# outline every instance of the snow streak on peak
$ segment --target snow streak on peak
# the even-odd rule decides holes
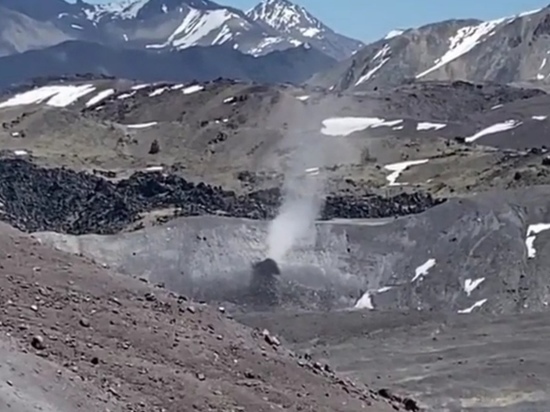
[[[454,36],[450,37],[448,41],[449,46],[445,54],[436,60],[434,65],[426,70],[418,74],[415,78],[421,78],[432,72],[461,57],[472,50],[484,41],[495,34],[498,29],[508,24],[513,22],[517,19],[527,18],[545,9],[537,9],[535,10],[527,11],[513,16],[505,17],[493,20],[485,21],[475,25],[467,26],[458,29]]]
[[[473,49],[484,40],[494,34],[494,30],[501,24],[506,22],[507,18],[495,19],[497,20],[486,21],[474,26],[468,26],[458,29],[455,35],[449,38],[449,45],[447,50],[441,57],[436,60],[434,65],[416,76],[416,78],[420,78],[434,71],[459,58]]]
[[[171,46],[181,49],[204,44],[201,42],[207,40],[209,45],[220,45],[232,40],[234,36],[230,27],[227,23],[234,19],[239,21],[236,25],[246,30],[247,23],[239,16],[228,9],[204,10],[191,9],[183,19],[181,23],[169,37],[165,43],[161,45],[149,45],[148,48],[157,48]]]

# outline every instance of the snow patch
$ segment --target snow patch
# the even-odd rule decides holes
[[[78,30],[83,30],[83,27],[79,25],[75,24],[71,24],[71,28]]]
[[[250,50],[249,53],[254,56],[257,56],[262,54],[264,50],[265,50],[272,46],[276,45],[276,44],[285,42],[285,38],[281,37],[276,37],[270,36],[272,37],[266,37],[259,42],[256,47]]]
[[[356,303],[354,307],[356,309],[368,309],[373,310],[374,308],[370,292],[366,291]]]
[[[359,86],[358,85],[366,82],[372,78],[390,59],[389,57],[385,57],[374,67],[366,73],[359,78],[355,84],[355,86]]]
[[[459,58],[473,49],[485,38],[492,35],[497,26],[506,21],[506,19],[504,18],[488,21],[487,21],[475,26],[469,26],[458,29],[457,33],[449,39],[449,47],[446,53],[434,62],[435,63],[432,67],[417,75],[416,78],[420,78],[434,71]]]
[[[389,186],[396,186],[405,185],[408,183],[396,183],[396,181],[399,177],[403,171],[410,167],[427,163],[430,159],[421,159],[419,160],[407,161],[390,164],[384,166],[385,169],[392,172],[385,178],[389,181]]]
[[[28,155],[28,152],[25,150],[17,149],[19,150],[14,150],[13,153],[15,156],[24,156]]]
[[[150,84],[140,84],[136,85],[132,87],[131,88],[131,89],[136,91],[139,90],[146,88],[150,86]]]
[[[163,166],[150,166],[146,168],[145,171],[149,172],[153,172],[162,171],[164,169]]]
[[[124,93],[117,96],[117,99],[126,99],[131,97],[135,95],[136,94],[135,90],[134,92],[128,93]]]
[[[300,31],[303,36],[311,38],[316,36],[321,33],[321,30],[318,28],[314,27],[311,27],[307,28],[301,28]]]
[[[483,276],[483,278],[479,278],[474,280],[470,279],[466,279],[464,283],[464,289],[467,295],[470,296],[473,291],[482,283],[486,280]]]
[[[389,291],[393,289],[393,286],[385,286],[380,288],[375,291],[368,291],[364,293],[354,306],[354,309],[368,309],[373,310],[374,306],[372,301],[372,297],[373,293],[376,294],[381,294]]]
[[[66,107],[75,102],[80,98],[94,91],[95,87],[91,85],[85,85],[83,86],[68,86],[60,92],[56,94],[47,101],[48,105],[56,107]]]
[[[236,98],[234,97],[227,97],[229,98],[225,98],[223,101],[224,104],[228,104],[232,103],[236,101]]]
[[[191,94],[204,90],[204,87],[200,85],[193,85],[187,87],[182,90],[183,94],[187,94],[185,95]]]
[[[108,89],[100,92],[95,96],[90,99],[86,104],[86,108],[87,107],[93,106],[110,96],[115,93],[115,89]]]
[[[309,99],[311,97],[308,95],[304,95],[300,96],[297,96],[296,99],[303,101],[305,101]]]
[[[426,261],[426,262],[419,266],[415,269],[415,275],[411,281],[411,283],[414,282],[419,279],[422,280],[424,276],[428,274],[429,270],[435,266],[436,262],[436,260],[432,258],[431,258]]]
[[[312,176],[318,175],[320,172],[320,168],[318,167],[313,167],[305,169],[305,174]]]
[[[380,58],[387,56],[387,54],[389,54],[391,50],[389,45],[387,44],[385,44],[381,49],[377,51],[377,52],[371,60],[372,61],[378,60]]]
[[[209,45],[216,45],[222,44],[230,40],[232,36],[228,28],[222,26],[232,19],[239,19],[239,16],[226,9],[221,8],[214,10],[205,10],[191,9],[184,18],[182,22],[168,38],[165,43],[158,45],[147,45],[146,48],[161,48],[170,45],[179,49],[183,49],[199,45],[202,40],[216,30],[221,30]]]
[[[360,77],[355,84],[356,86],[365,82],[369,81],[390,59],[391,55],[391,50],[388,44],[385,44],[374,56],[371,60],[372,63],[378,61],[374,67]]]
[[[539,223],[537,224],[533,224],[528,226],[525,243],[526,245],[528,258],[532,259],[536,257],[536,250],[534,246],[534,243],[536,239],[537,235],[546,230],[550,230],[550,224],[546,223]]]
[[[458,313],[461,314],[467,314],[471,313],[474,309],[479,308],[484,305],[487,301],[487,299],[483,299],[479,301],[478,301],[475,303],[470,307],[462,310],[458,310]]]
[[[66,107],[79,99],[95,90],[94,86],[88,84],[86,85],[69,85],[47,86],[42,87],[18,94],[12,97],[6,101],[0,104],[0,108],[20,106],[21,105],[38,104],[43,103],[45,100],[47,105],[57,107]]]
[[[419,122],[417,125],[417,131],[430,130],[439,130],[446,127],[446,124],[439,123],[423,122]]]
[[[539,116],[533,116],[531,117],[533,120],[542,121],[547,119],[547,116],[543,115]]]
[[[165,92],[167,89],[166,87],[162,87],[158,89],[157,89],[150,93],[149,92],[149,97],[153,97],[158,96]]]
[[[541,8],[533,10],[523,12],[517,15],[519,17],[525,17],[530,15],[535,14],[543,10],[544,9]]]
[[[501,132],[513,129],[520,125],[522,122],[514,120],[509,120],[504,122],[495,124],[484,129],[478,132],[472,136],[464,138],[466,142],[472,142],[484,136]]]
[[[158,124],[158,122],[147,122],[149,123],[131,124],[125,125],[126,127],[136,129],[146,128],[151,127]]]
[[[321,133],[330,136],[346,136],[358,131],[360,131],[371,128],[378,128],[384,126],[390,127],[400,125],[404,120],[394,120],[388,121],[381,118],[359,117],[342,117],[340,118],[330,118],[323,120],[322,125]]]

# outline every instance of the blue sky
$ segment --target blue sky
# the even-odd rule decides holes
[[[415,27],[428,23],[453,18],[476,18],[484,20],[513,15],[521,12],[544,7],[549,4],[550,0],[293,0],[297,4],[302,5],[317,17],[336,31],[363,41],[373,41],[383,36],[389,31],[395,28],[404,28]],[[217,3],[229,5],[246,10],[256,4],[259,0],[218,0]],[[107,2],[104,0],[96,0],[96,2]]]

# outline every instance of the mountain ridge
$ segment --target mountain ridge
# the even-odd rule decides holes
[[[287,0],[265,0],[247,12],[230,6],[224,6],[209,0],[126,0],[103,4],[92,4],[82,0],[72,3],[62,0],[24,0],[20,2],[12,0],[0,0],[1,6],[40,22],[53,25],[67,37],[63,40],[76,39],[110,45],[115,44],[122,48],[150,48],[165,51],[180,50],[194,46],[228,45],[244,53],[259,56],[275,51],[296,47],[306,43],[337,60],[344,59],[363,46],[362,42],[336,33],[310,14],[305,8],[297,6]],[[49,37],[44,31],[45,44],[50,45],[61,43],[58,39],[47,41]],[[284,21],[290,16],[295,23],[290,31]],[[270,18],[266,19],[267,14],[259,14],[258,10],[269,11]],[[21,31],[28,31],[30,25],[26,25]]]
[[[357,53],[328,71],[316,74],[308,83],[339,91],[348,90],[372,90],[381,87],[393,87],[405,82],[430,80],[449,81],[461,80],[465,81],[482,82],[488,81],[506,83],[527,81],[542,84],[550,82],[547,61],[547,52],[550,48],[550,6],[484,22],[477,19],[451,19],[393,33],[366,46]]]
[[[12,85],[23,83],[37,77],[71,75],[91,73],[145,81],[168,81],[187,82],[195,80],[206,81],[222,77],[240,80],[249,80],[264,83],[302,83],[319,67],[328,67],[336,62],[332,59],[314,48],[299,47],[282,51],[275,51],[266,55],[255,57],[245,54],[226,46],[194,47],[168,53],[135,49],[119,49],[95,43],[89,43],[78,40],[71,40],[46,49],[34,50],[0,58],[0,64],[3,68],[3,75],[0,79],[0,89],[5,89]],[[189,61],[195,61],[194,65],[185,64]]]

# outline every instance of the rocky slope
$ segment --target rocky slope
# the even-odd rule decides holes
[[[238,319],[252,325],[268,325],[269,329],[278,332],[290,342],[319,361],[330,360],[337,368],[359,379],[375,379],[379,384],[388,387],[387,394],[398,388],[410,394],[418,394],[424,411],[501,412],[545,412],[550,401],[546,388],[550,384],[549,349],[550,329],[546,321],[547,313],[539,313],[490,317],[475,314],[446,316],[437,313],[415,312],[411,313],[371,312],[359,312],[268,314],[254,314]],[[530,342],[529,350],[525,350],[525,342]],[[510,387],[510,380],[518,382]]]
[[[530,82],[534,84],[546,84],[549,80],[550,67],[548,63],[550,44],[549,26],[550,18],[550,7],[490,21],[466,20],[451,20],[397,32],[392,35],[368,45],[355,55],[326,72],[318,74],[311,79],[311,84],[320,85],[337,90],[371,90],[382,87],[389,87],[413,80],[441,80],[492,81],[501,83],[520,82]]]
[[[388,219],[350,219],[318,222],[308,235],[296,240],[292,249],[279,262],[278,296],[270,311],[307,310],[337,310],[364,309],[379,311],[420,311],[451,314],[547,312],[550,298],[550,285],[545,270],[549,247],[549,211],[546,202],[550,185],[514,191],[487,193],[460,199],[453,199],[418,214]],[[216,216],[202,216],[193,218],[179,218],[161,226],[149,227],[130,233],[103,236],[95,235],[73,236],[56,233],[35,234],[45,242],[68,252],[81,253],[124,273],[142,276],[178,292],[243,311],[250,311],[258,306],[247,293],[250,280],[250,264],[263,259],[268,251],[268,222]]]
[[[244,53],[259,56],[278,50],[282,50],[308,44],[334,59],[344,59],[363,45],[360,42],[335,33],[301,7],[296,6],[287,0],[266,0],[247,13],[231,7],[222,6],[212,1],[176,0],[127,0],[105,4],[91,4],[81,1],[71,4],[61,0],[26,0],[19,2],[11,0],[1,0],[0,5],[29,20],[36,21],[37,25],[50,25],[65,36],[65,40],[74,39],[122,48],[152,49],[165,51],[180,50],[196,46],[214,46],[224,45]],[[64,40],[43,31],[44,37],[42,41],[44,45],[54,45]],[[3,42],[13,42],[13,33],[3,32]],[[21,25],[18,30],[24,37],[30,25]],[[33,48],[29,43],[28,49]]]
[[[137,246],[150,241],[167,249],[179,232],[196,233],[185,245],[178,239],[176,248],[188,251],[188,259],[170,267],[188,273],[202,274],[247,267],[250,261],[261,258],[263,224],[276,214],[283,193],[311,193],[327,200],[317,213],[328,239],[339,239],[336,244],[321,243],[298,254],[296,264],[320,266],[341,289],[335,298],[307,290],[297,298],[294,284],[287,293],[292,305],[312,309],[330,305],[348,307],[360,298],[360,290],[370,290],[369,305],[379,309],[465,310],[486,297],[464,294],[463,285],[483,277],[465,277],[474,269],[462,260],[474,247],[488,259],[471,259],[485,273],[508,273],[507,288],[488,278],[483,284],[494,292],[483,310],[512,311],[527,303],[531,309],[543,309],[545,296],[523,290],[524,281],[515,275],[524,272],[544,286],[537,269],[521,269],[537,262],[528,257],[527,238],[547,222],[544,206],[545,191],[534,186],[550,185],[546,108],[550,105],[550,96],[543,91],[505,86],[434,82],[409,85],[387,91],[336,95],[294,86],[264,86],[225,80],[193,84],[171,83],[141,84],[118,79],[67,79],[13,90],[0,99],[0,133],[4,159],[0,162],[2,219],[23,230],[103,234],[133,231],[112,239],[126,245],[127,255],[117,245],[108,263],[130,272],[155,271],[132,256]],[[235,230],[204,215],[254,219],[234,221],[242,236],[230,243],[223,240]],[[172,223],[169,231],[163,224],[177,217],[198,216],[194,223]],[[189,288],[178,272],[161,281]],[[421,276],[422,281],[412,282],[415,270],[449,275]],[[364,283],[361,276],[366,267],[380,277]],[[359,277],[357,282],[335,282],[342,273]],[[85,247],[83,237],[61,245]],[[215,259],[204,262],[204,256],[223,256],[231,260]],[[487,192],[485,196],[466,201],[476,192]],[[349,227],[338,220],[360,219]],[[490,234],[499,226],[498,243]],[[140,231],[154,224],[156,232]],[[542,234],[535,248],[542,251]],[[111,253],[102,246],[98,252]],[[368,227],[368,241],[363,238]]]
[[[331,93],[311,86],[267,85],[230,80],[184,83],[145,83],[109,77],[69,76],[11,88],[0,96],[0,218],[40,238],[41,246],[18,234],[4,238],[0,227],[0,250],[7,254],[0,267],[0,291],[8,332],[15,337],[16,350],[0,348],[16,359],[28,359],[28,345],[45,343],[50,373],[67,367],[80,378],[74,397],[85,390],[121,408],[178,410],[177,399],[224,411],[244,405],[259,410],[290,404],[304,394],[289,389],[288,382],[302,382],[313,398],[296,408],[322,410],[363,410],[338,397],[341,390],[310,377],[306,362],[281,360],[284,371],[264,368],[272,357],[247,340],[247,355],[237,358],[239,366],[226,367],[223,355],[236,356],[223,345],[235,330],[201,305],[165,300],[159,289],[122,292],[108,281],[107,267],[166,286],[174,292],[213,303],[231,313],[261,310],[280,329],[279,315],[292,317],[284,336],[306,336],[297,346],[334,360],[339,370],[413,393],[425,410],[511,411],[523,406],[545,412],[548,372],[543,361],[549,346],[544,324],[550,293],[547,273],[550,219],[549,95],[542,90],[462,82],[423,81],[375,91]],[[281,269],[274,306],[250,297],[251,264],[269,255],[268,222],[276,210],[282,193],[309,198],[317,205],[326,199],[309,231],[278,261]],[[48,246],[90,258],[104,267],[93,272],[78,259],[69,261],[72,279],[58,266],[50,266]],[[36,386],[0,367],[0,376],[11,382],[0,387],[11,401],[16,391],[36,396]],[[244,385],[253,398],[243,397],[239,384],[249,369],[266,378]],[[413,411],[419,405],[384,389],[380,394]],[[306,219],[302,214],[283,227],[284,236]],[[173,369],[181,355],[181,341],[187,344],[183,371]],[[39,290],[42,281],[56,293],[50,300]],[[80,317],[88,327],[95,335],[80,334]],[[51,261],[63,266],[67,255],[54,254]],[[116,291],[120,307],[104,290]],[[529,333],[528,352],[522,334]],[[509,381],[518,382],[511,392]]]
[[[0,295],[2,318],[0,325],[0,409],[19,412],[36,410],[70,412],[80,409],[120,411],[180,411],[190,407],[197,411],[255,410],[265,412],[280,408],[291,411],[340,412],[410,410],[402,401],[384,399],[373,390],[334,373],[327,364],[314,363],[289,351],[276,336],[265,330],[247,328],[230,319],[224,308],[210,307],[100,267],[87,259],[49,249],[36,240],[2,224],[0,228]],[[408,405],[416,405],[409,398]]]
[[[207,183],[240,193],[280,187],[287,169],[294,167],[304,170],[319,167],[320,181],[329,193],[341,195],[389,194],[419,190],[443,197],[496,188],[510,188],[550,183],[545,150],[550,144],[547,131],[549,126],[546,109],[550,98],[544,91],[492,85],[477,85],[466,83],[423,83],[359,95],[335,95],[316,90],[292,86],[267,86],[223,80],[204,83],[137,83],[118,79],[68,78],[63,81],[44,82],[13,90],[0,98],[0,141],[7,154],[24,153],[43,166],[64,166],[79,170],[111,170],[121,179],[137,171],[162,170],[179,175],[195,183],[198,175]]]
[[[345,218],[377,219],[422,213],[445,200],[495,190],[521,189],[550,184],[548,121],[546,108],[550,105],[550,96],[541,90],[463,83],[424,82],[384,91],[337,95],[295,86],[269,86],[225,80],[202,83],[137,83],[121,79],[83,77],[52,80],[14,89],[0,98],[0,140],[2,148],[0,199],[5,220],[26,231],[51,230],[69,233],[113,233],[164,222],[178,216],[216,214],[259,220],[273,218],[280,203],[281,188],[297,192],[308,188],[328,201],[318,213],[322,220]],[[284,187],[285,182],[294,182],[295,186]]]

